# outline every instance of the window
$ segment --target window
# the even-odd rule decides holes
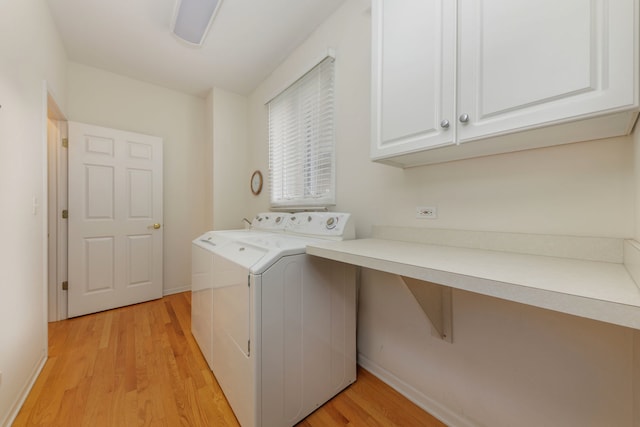
[[[268,103],[269,117],[269,139],[270,199],[272,207],[319,207],[335,205],[334,108],[334,58],[328,56],[311,70]]]

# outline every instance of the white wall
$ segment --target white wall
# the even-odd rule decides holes
[[[247,201],[251,194],[249,184],[251,173],[248,169],[248,132],[247,128],[248,118],[248,101],[246,96],[239,95],[219,88],[213,88],[207,98],[207,113],[210,117],[209,130],[213,140],[213,169],[212,174],[213,196],[213,229],[219,230],[243,228],[242,217],[252,218],[246,214]]]
[[[43,80],[64,112],[66,104],[66,54],[45,2],[41,0],[22,0],[17,2],[0,1],[0,27],[3,35],[0,39],[0,197],[2,203],[0,214],[0,362],[2,377],[0,384],[0,425],[7,425],[15,416],[31,382],[44,362],[47,350],[46,271],[46,131],[46,99]],[[38,204],[35,215],[32,210],[34,197]]]
[[[68,72],[68,102],[67,119],[76,121],[163,137],[164,146],[164,294],[172,293],[190,289],[191,275],[191,240],[206,230],[211,228],[210,211],[212,188],[208,173],[211,168],[210,147],[211,139],[206,133],[205,100],[189,95],[101,70],[70,62]]]
[[[337,174],[337,211],[354,212],[358,237],[368,237],[372,225],[404,225],[459,229],[617,237],[634,237],[636,226],[634,199],[634,145],[632,137],[615,138],[401,170],[369,162],[370,116],[370,13],[368,0],[350,0],[301,45],[281,66],[250,95],[250,169],[267,170],[267,118],[264,102],[287,82],[295,78],[328,47],[336,48]],[[623,328],[464,292],[454,292],[454,344],[448,344],[431,337],[427,319],[397,277],[365,269],[361,280],[358,344],[361,360],[380,374],[385,373],[424,406],[460,426],[466,419],[470,425],[505,426],[509,425],[528,426],[553,425],[572,426],[633,425],[633,332]],[[413,218],[416,205],[438,206],[439,219],[425,222]],[[248,203],[249,214],[268,209],[268,194],[264,194]]]

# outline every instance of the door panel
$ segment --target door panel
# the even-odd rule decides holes
[[[83,258],[85,261],[84,269],[86,273],[85,279],[81,282],[85,286],[84,293],[87,295],[102,292],[114,291],[114,270],[115,262],[114,258],[115,252],[113,237],[102,237],[100,238],[88,238],[84,239],[84,251]]]
[[[393,153],[451,144],[454,139],[454,127],[440,126],[443,120],[453,121],[454,112],[455,58],[455,2],[448,1],[398,0],[377,0],[372,3],[373,24],[372,127],[372,158],[379,158]]]
[[[129,213],[128,212],[129,218],[150,219],[153,217],[153,208],[152,203],[153,199],[152,194],[152,181],[153,177],[150,170],[129,170],[128,173]]]
[[[633,17],[637,12],[632,1],[580,0],[542,0],[534,2],[527,0],[460,0],[459,5],[459,49],[457,105],[457,115],[469,114],[469,121],[458,126],[458,140],[462,142],[537,127],[546,126],[593,115],[627,109],[635,103],[633,82],[634,58]]]
[[[136,286],[149,284],[152,280],[152,274],[151,270],[152,264],[152,255],[153,235],[141,235],[137,236],[128,236],[127,256],[129,277],[128,276],[127,286]]]
[[[514,110],[560,98],[572,96],[580,92],[596,90],[596,84],[592,70],[597,69],[597,56],[591,33],[591,22],[593,18],[593,4],[582,0],[541,0],[534,2],[525,1],[485,2],[481,33],[483,37],[481,46],[483,58],[481,62],[482,118],[510,110]],[[491,30],[500,27],[500,32]]]
[[[112,220],[114,217],[114,183],[114,168],[109,166],[85,165],[85,179],[86,185],[84,186],[85,212],[85,220],[98,220],[103,219]]]
[[[153,224],[162,224],[162,142],[160,138],[78,123],[69,122],[69,317],[77,316],[162,297],[162,229],[155,229]]]

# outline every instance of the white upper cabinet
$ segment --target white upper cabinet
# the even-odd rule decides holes
[[[459,71],[458,115],[469,114],[469,121],[458,129],[460,142],[520,129],[555,123],[580,117],[631,108],[636,106],[634,83],[635,48],[634,25],[634,1],[626,0],[535,0],[459,0]]]
[[[638,110],[638,0],[482,0],[465,0],[453,1],[397,0],[373,0],[372,143],[372,159],[400,166],[410,166],[625,134],[631,131]]]
[[[454,142],[453,127],[450,123],[441,127],[441,121],[454,116],[455,62],[455,3],[449,0],[434,1],[414,0],[375,1],[373,12],[373,82],[372,99],[374,111],[372,135],[376,144],[374,148],[376,157],[407,151],[446,145]]]

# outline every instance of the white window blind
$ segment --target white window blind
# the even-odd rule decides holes
[[[270,199],[272,207],[317,207],[335,205],[334,104],[334,58],[327,57],[310,71],[286,89],[268,103],[269,117],[269,137]]]

